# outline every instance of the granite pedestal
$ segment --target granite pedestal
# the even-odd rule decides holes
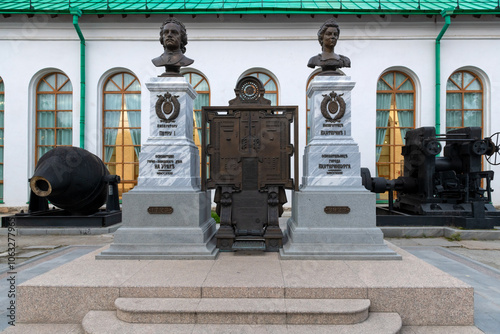
[[[206,303],[215,303],[209,309],[213,316],[228,320],[226,309],[234,304],[240,314],[245,311],[254,316],[270,303],[285,304],[290,310],[298,301],[318,315],[324,314],[324,309],[333,310],[330,306],[339,302],[370,302],[369,315],[397,313],[403,326],[474,326],[474,292],[472,287],[426,263],[405,251],[390,245],[404,258],[400,261],[283,260],[275,253],[262,253],[258,256],[250,256],[239,253],[221,253],[216,260],[191,261],[150,260],[96,261],[95,256],[100,250],[67,263],[18,286],[16,328],[26,326],[24,333],[42,333],[29,327],[41,324],[73,324],[86,327],[87,333],[205,333],[208,324],[191,322],[191,326],[198,326],[198,330],[149,326],[164,325],[147,323],[153,317],[163,317],[162,306],[166,305],[175,309],[170,313],[174,315],[185,311],[187,304],[202,306]],[[255,325],[243,331],[233,327],[208,332],[216,333],[396,333],[388,330],[388,321],[380,323],[380,332],[368,327],[362,330],[331,328],[324,325],[303,325],[299,328],[290,328],[291,324],[282,325],[289,329],[279,332],[268,327],[257,331]],[[137,313],[140,323],[112,320],[123,310],[123,301],[133,302],[137,307]],[[451,327],[446,333],[466,333]],[[89,316],[97,313],[105,317],[98,320]],[[149,305],[153,305],[147,315],[142,311]],[[89,325],[100,330],[91,332]],[[248,304],[253,307],[242,310]],[[422,333],[438,333],[423,330]]]
[[[151,79],[146,85],[150,93],[150,134],[140,153],[138,185],[134,189],[123,195],[123,226],[116,232],[114,241],[109,249],[96,256],[99,259],[214,259],[218,253],[213,240],[216,229],[216,225],[210,214],[211,200],[210,192],[200,191],[199,156],[198,149],[193,141],[193,103],[196,93],[183,77],[164,77]]]
[[[311,142],[305,147],[304,160],[304,173],[300,190],[293,193],[292,204],[292,215],[287,224],[287,232],[288,241],[280,252],[282,259],[342,259],[365,260],[396,260],[402,258],[384,243],[382,231],[376,227],[375,195],[367,191],[361,184],[360,169],[360,155],[358,145],[351,136],[351,91],[354,87],[355,83],[345,76],[317,76],[312,81],[308,90],[308,95],[311,99]]]

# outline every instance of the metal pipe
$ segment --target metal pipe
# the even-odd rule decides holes
[[[72,8],[70,11],[73,16],[73,24],[78,35],[80,39],[80,143],[79,147],[83,149],[85,148],[85,103],[86,99],[85,90],[86,86],[85,81],[86,76],[85,59],[85,39],[79,26],[78,21],[79,17],[82,15],[82,11],[78,8]]]
[[[445,23],[441,30],[436,39],[435,46],[435,78],[436,84],[435,91],[435,128],[437,134],[441,132],[440,128],[441,124],[440,117],[441,119],[440,107],[441,103],[440,98],[440,88],[441,84],[440,75],[441,75],[440,70],[441,42],[440,44],[441,39],[445,33],[451,23],[450,15],[453,14],[453,9],[448,10],[444,10],[440,13],[445,19]]]

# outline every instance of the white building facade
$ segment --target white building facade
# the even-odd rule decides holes
[[[436,40],[446,22],[442,15],[384,14],[383,10],[372,14],[310,14],[306,12],[288,15],[263,13],[247,14],[183,14],[171,13],[185,24],[188,34],[187,56],[196,61],[183,72],[200,94],[195,110],[203,105],[226,106],[234,96],[233,90],[239,78],[248,74],[259,76],[277,105],[297,105],[299,109],[299,167],[307,140],[307,84],[316,72],[306,66],[308,59],[321,51],[316,34],[322,23],[334,15],[340,27],[340,38],[335,51],[351,58],[352,67],[341,69],[357,83],[352,93],[352,134],[361,151],[361,165],[369,168],[373,174],[394,178],[402,175],[400,149],[405,129],[438,125],[439,134],[460,126],[482,126],[484,138],[500,131],[500,11],[492,10],[481,14],[461,14],[449,17],[450,23],[440,42],[440,107],[436,113]],[[85,40],[85,55],[82,56],[80,39],[74,25],[75,15],[37,13],[33,16],[20,13],[0,15],[0,111],[3,115],[2,206],[24,206],[29,200],[28,183],[40,154],[54,146],[70,145],[83,147],[103,159],[113,173],[122,174],[124,192],[133,187],[141,141],[147,140],[149,104],[145,82],[163,71],[150,62],[164,51],[158,41],[160,24],[169,14],[96,15],[84,13],[76,21]],[[500,205],[500,178],[496,177],[492,183],[494,205]],[[484,161],[484,169],[500,174],[500,168]],[[81,58],[85,65],[85,86],[81,85]],[[83,100],[81,87],[86,87]],[[84,103],[84,120],[81,114]]]

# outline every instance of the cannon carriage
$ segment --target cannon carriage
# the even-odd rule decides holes
[[[30,196],[28,212],[21,212],[12,216],[2,217],[2,228],[14,224],[18,227],[102,227],[112,225],[121,222],[121,214],[117,184],[121,181],[118,175],[111,175],[102,161],[95,155],[83,149],[75,147],[57,147],[44,154],[38,162],[33,175],[29,180],[30,190]],[[49,203],[55,207],[49,210]],[[105,210],[100,209],[106,203]]]

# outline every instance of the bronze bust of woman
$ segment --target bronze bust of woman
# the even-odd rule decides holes
[[[318,40],[322,48],[322,53],[312,57],[309,61],[307,66],[313,68],[317,66],[322,67],[322,75],[340,75],[340,73],[336,70],[343,67],[350,67],[351,63],[348,57],[334,53],[334,49],[338,40],[340,31],[337,23],[332,19],[325,22],[318,31]]]

